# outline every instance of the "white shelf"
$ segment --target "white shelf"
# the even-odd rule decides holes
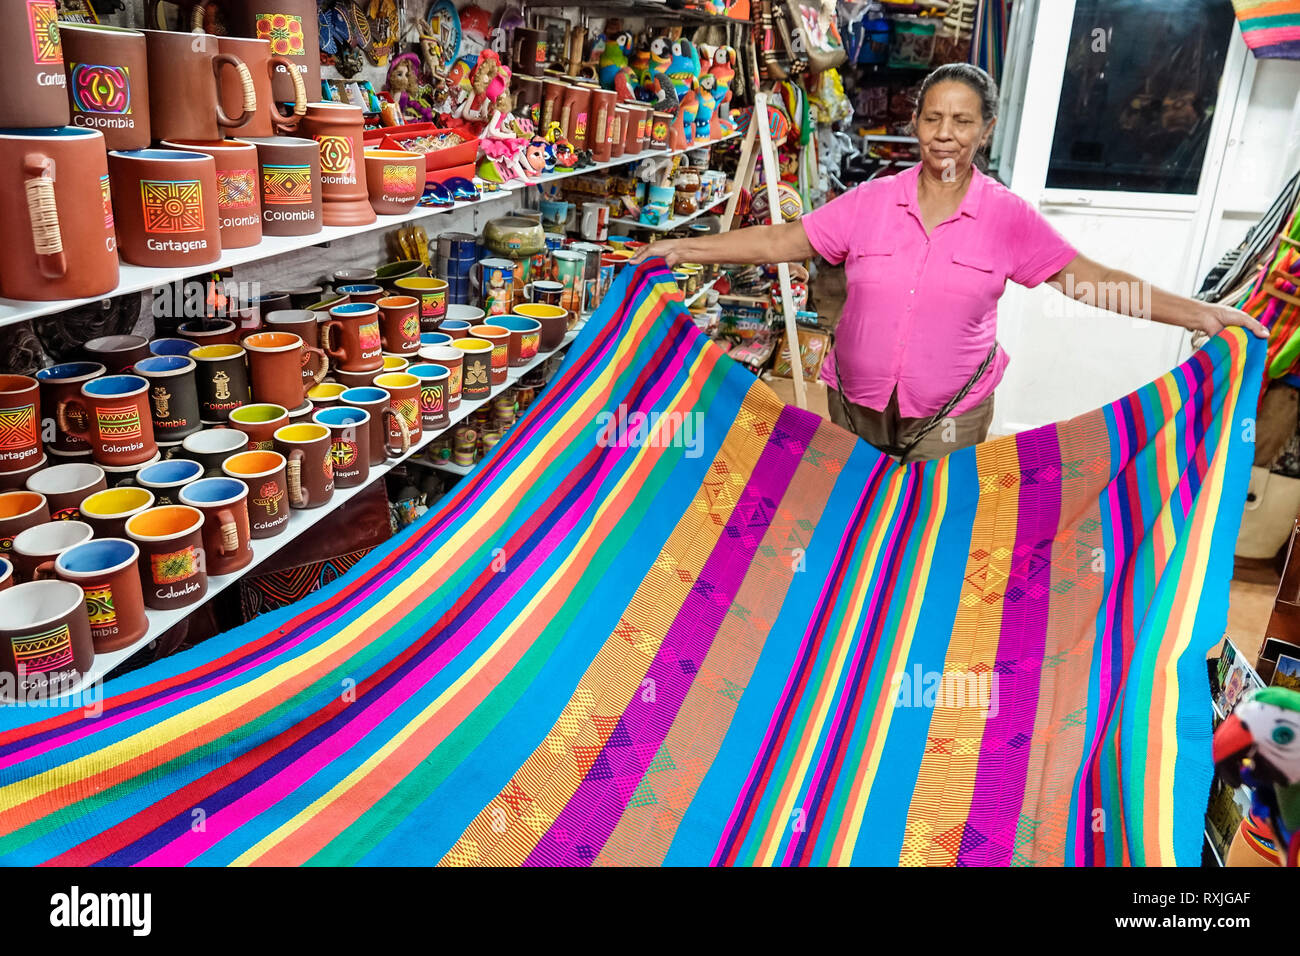
[[[689,309],[692,305],[708,293],[715,285],[719,277],[715,277],[703,286],[694,294],[686,298],[684,301],[685,306]]]
[[[631,228],[637,228],[657,232],[667,232],[678,228],[706,214],[718,206],[727,202],[734,193],[727,193],[722,196],[700,208],[694,213],[685,216],[677,217],[656,225],[645,224],[637,220],[619,218],[611,220],[611,224],[616,223]]]
[[[385,463],[371,467],[366,481],[352,488],[335,489],[329,501],[321,507],[307,510],[293,509],[285,530],[272,538],[252,540],[253,559],[246,567],[230,574],[209,577],[205,594],[201,599],[185,606],[167,611],[147,609],[148,629],[137,641],[119,650],[97,654],[91,667],[76,685],[53,699],[74,695],[89,684],[102,679],[133,655],[184,619],[196,609],[235,583],[329,514],[355,497],[376,481],[410,458],[440,436],[456,426],[476,410],[488,404],[503,390],[571,344],[581,329],[581,325],[568,333],[555,352],[541,353],[527,365],[510,370],[505,384],[494,389],[489,397],[479,401],[463,402],[451,415],[450,425],[438,431],[425,431],[418,443],[413,444],[405,455],[389,458]]]
[[[358,226],[325,226],[319,232],[303,236],[265,237],[254,246],[224,251],[218,259],[210,263],[176,268],[150,268],[121,263],[119,283],[115,289],[103,295],[88,298],[33,301],[0,298],[0,327],[58,313],[74,307],[138,292],[143,292],[184,279],[289,253],[376,230],[392,228],[438,215],[497,201],[534,186],[542,186],[571,177],[654,158],[672,156],[688,150],[670,151],[648,151],[580,168],[555,172],[530,181],[512,181],[474,201],[456,203],[447,207],[417,206],[405,214],[389,216],[378,215],[375,222]],[[737,134],[733,133],[693,148],[720,142]]]
[[[466,466],[458,465],[450,461],[412,460],[411,463],[434,470],[462,477],[469,475],[475,466]]]

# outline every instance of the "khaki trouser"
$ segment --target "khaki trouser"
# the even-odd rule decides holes
[[[883,412],[842,400],[840,391],[832,388],[829,403],[832,422],[856,434],[883,452],[896,458],[915,437],[930,418],[904,418],[900,416],[896,390]],[[986,439],[993,418],[994,396],[991,392],[981,403],[958,416],[942,420],[900,461],[907,462],[934,460],[960,449],[980,443]]]

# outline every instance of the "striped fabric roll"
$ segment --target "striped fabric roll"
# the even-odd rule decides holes
[[[97,715],[24,707],[0,710],[0,862],[20,864],[901,865],[1195,864],[1212,766],[1205,654],[1223,633],[1233,548],[1251,461],[1251,423],[1265,346],[1230,328],[1156,383],[1085,416],[903,468],[816,415],[789,407],[697,331],[662,264],[625,270],[554,380],[486,461],[429,515],[313,597],[111,683]]]
[[[1232,0],[1246,43],[1258,58],[1300,59],[1300,0]]]

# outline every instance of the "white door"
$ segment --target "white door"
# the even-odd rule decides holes
[[[1226,3],[1227,16],[1198,31],[1185,22],[1182,35],[1155,29],[1162,11],[1168,16],[1214,0],[1053,0],[1038,4],[1023,102],[1014,144],[1005,144],[1013,191],[1032,203],[1085,255],[1172,291],[1191,295],[1200,281],[1198,270],[1211,201],[1248,53]],[[999,337],[1012,359],[996,399],[995,433],[1010,433],[1070,417],[1108,403],[1162,375],[1188,354],[1188,335],[1179,330],[1079,306],[1046,288],[1030,291],[1010,284],[1000,306]]]

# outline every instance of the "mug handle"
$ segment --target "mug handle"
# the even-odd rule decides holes
[[[83,430],[78,428],[69,420],[67,415],[69,407],[76,405],[80,406],[82,404],[74,398],[60,400],[56,407],[56,422],[59,429],[70,435],[89,441],[91,436],[89,428]],[[86,415],[87,422],[90,416]]]
[[[29,153],[23,158],[24,186],[29,214],[31,236],[40,272],[46,279],[58,279],[67,274],[67,263],[64,251],[55,193],[55,163],[53,159],[40,153]]]
[[[320,348],[304,345],[302,349],[302,364],[305,368],[312,355],[316,356],[319,360],[317,369],[313,374],[312,385],[318,385],[322,383],[328,371],[328,358],[325,352]]]
[[[332,337],[330,333],[333,328],[338,328],[340,344],[342,339],[342,323],[336,319],[332,319],[320,326],[321,345],[326,354],[337,361],[342,362],[346,359],[346,355],[341,346],[335,348],[331,346]]]
[[[214,79],[218,86],[218,95],[216,107],[217,121],[219,125],[230,128],[242,126],[257,110],[257,98],[251,73],[245,63],[237,57],[226,53],[217,53],[213,58]],[[233,119],[226,114],[220,102],[220,70],[223,65],[231,66],[238,72],[243,92],[243,103],[239,116]]]
[[[281,65],[289,76],[294,87],[294,105],[292,111],[286,114],[281,112],[279,105],[273,100],[271,104],[272,115],[271,119],[277,133],[288,133],[295,130],[306,111],[307,99],[305,84],[299,71],[287,58],[277,54],[269,57],[268,68],[272,73],[275,65]]]
[[[401,436],[401,450],[397,452],[392,452],[391,439],[386,444],[386,450],[390,457],[398,457],[407,453],[410,448],[410,431],[403,417],[396,413],[390,406],[384,409],[385,421],[389,418],[396,422]]]
[[[306,498],[304,494],[301,480],[302,464],[304,453],[301,449],[293,449],[290,453],[287,465],[287,474],[290,502],[292,506],[302,508],[306,503]]]
[[[33,570],[32,581],[45,580],[51,580],[57,578],[54,569],[55,562],[52,560],[48,560],[41,563]]]
[[[239,550],[238,527],[235,517],[228,509],[223,509],[217,512],[221,537],[220,549],[222,556],[233,554]]]

